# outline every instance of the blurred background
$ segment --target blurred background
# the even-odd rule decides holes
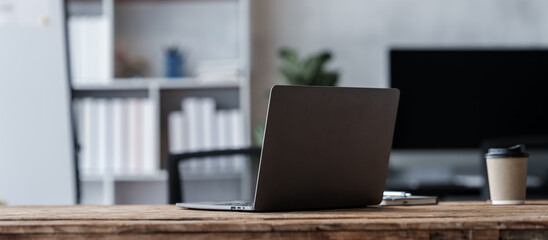
[[[169,202],[169,156],[181,153],[260,146],[270,87],[275,84],[331,85],[347,87],[398,87],[401,91],[401,101],[386,189],[439,196],[443,200],[487,199],[483,152],[486,147],[523,143],[532,146],[528,182],[530,198],[545,198],[547,194],[548,120],[546,90],[548,75],[548,2],[540,0],[420,0],[303,0],[299,1],[221,0],[42,0],[0,0],[0,78],[3,84],[0,94],[0,198],[10,204],[164,204]],[[185,201],[252,199],[258,160],[238,156],[189,160],[177,165]],[[60,149],[53,156],[50,149]]]

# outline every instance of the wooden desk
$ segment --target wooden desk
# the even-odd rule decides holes
[[[126,205],[116,206],[58,206],[0,207],[0,239],[84,239],[93,238],[116,239],[177,239],[181,237],[188,239],[237,239],[241,238],[312,239],[377,239],[382,238],[403,239],[407,238],[420,239],[500,239],[548,239],[548,201],[530,201],[525,205],[503,206],[493,206],[486,202],[443,202],[436,206],[382,207],[375,207],[355,209],[267,213],[223,212],[185,210],[171,205],[145,206]]]

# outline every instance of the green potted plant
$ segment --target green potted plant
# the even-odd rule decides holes
[[[279,51],[279,56],[282,61],[282,65],[279,69],[279,72],[287,83],[293,85],[305,85],[328,86],[336,86],[340,74],[336,71],[329,71],[325,69],[326,64],[331,58],[331,53],[328,51],[324,51],[313,55],[303,59],[300,59],[296,51],[290,48],[281,48]]]

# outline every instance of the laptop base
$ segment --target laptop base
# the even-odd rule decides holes
[[[210,210],[220,210],[227,211],[225,210],[242,211],[255,211],[253,202],[243,201],[223,201],[221,202],[204,202],[182,203],[177,203],[176,206],[185,208],[189,209]]]

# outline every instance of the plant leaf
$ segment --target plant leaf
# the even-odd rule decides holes
[[[321,68],[322,64],[321,63],[321,59],[315,58],[311,58],[307,60],[307,61],[303,66],[303,78],[305,82],[306,85],[314,85],[315,80],[316,81],[320,74],[322,69]]]
[[[328,86],[334,86],[337,84],[339,76],[339,73],[335,71],[330,71],[332,72],[324,72],[319,79],[319,85]]]
[[[295,65],[299,65],[299,58],[297,53],[294,49],[285,47],[284,47],[279,50],[279,55],[281,59],[286,61],[288,63]]]
[[[281,67],[279,70],[280,74],[284,77],[287,83],[294,85],[300,85],[302,81],[301,79],[302,79],[296,72],[289,70],[291,69]]]
[[[303,60],[299,60],[297,52],[293,49],[284,47],[277,51],[282,62],[282,67],[278,70],[288,84],[297,85],[322,85],[333,86],[337,83],[339,75],[336,71],[328,72],[324,70],[325,64],[333,57],[329,51],[324,51],[309,57]]]

